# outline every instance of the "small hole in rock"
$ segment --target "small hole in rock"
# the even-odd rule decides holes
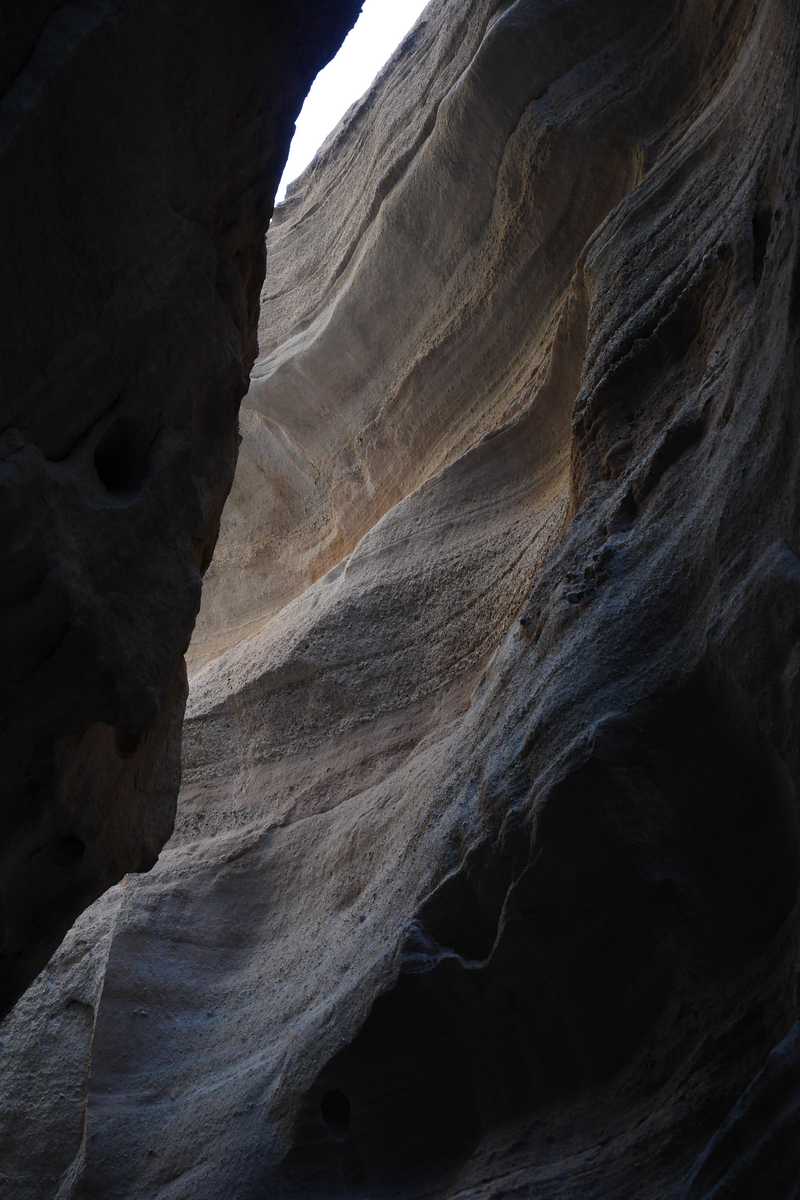
[[[800,252],[798,252],[794,265],[790,288],[790,316],[794,322],[800,321]]]
[[[105,433],[95,449],[94,462],[98,477],[109,492],[117,494],[126,494],[134,491],[143,483],[146,471],[147,441],[132,418],[122,417],[115,421]]]
[[[336,1089],[326,1093],[321,1102],[321,1110],[323,1118],[333,1138],[338,1141],[344,1141],[349,1133],[351,1109],[349,1099],[341,1090]]]
[[[758,206],[753,217],[753,234],[754,244],[753,277],[755,285],[758,286],[762,278],[772,223],[772,211],[769,205],[762,201]]]
[[[639,507],[632,489],[629,488],[619,503],[617,510],[609,526],[610,532],[614,532],[620,527],[626,527],[635,520],[638,515]]]
[[[137,750],[141,740],[142,734],[133,732],[122,728],[117,728],[115,731],[115,749],[118,756],[125,758],[133,755]]]
[[[50,848],[50,856],[53,862],[60,866],[71,867],[77,866],[82,860],[86,847],[84,842],[76,836],[67,835],[54,842]]]

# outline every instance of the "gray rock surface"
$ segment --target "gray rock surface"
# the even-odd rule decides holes
[[[3,353],[0,362],[0,742],[3,794],[0,826],[0,1012],[5,1012],[47,960],[77,914],[125,873],[150,867],[171,831],[180,776],[180,734],[186,695],[185,652],[238,454],[237,411],[256,352],[258,298],[264,275],[263,239],[296,114],[314,74],[335,51],[357,14],[356,0],[197,4],[192,0],[88,0],[67,4],[28,0],[3,6],[0,15],[0,202]]]
[[[363,102],[350,113],[278,212],[269,240],[263,348],[243,414],[243,450],[199,629],[184,740],[184,778],[174,836],[150,874],[130,877],[86,914],[2,1027],[3,1195],[77,1197],[389,1197],[700,1200],[725,1195],[790,1200],[800,1175],[796,1119],[800,845],[800,537],[798,363],[800,348],[800,5],[793,0],[665,0],[648,5],[576,0],[434,3]]]

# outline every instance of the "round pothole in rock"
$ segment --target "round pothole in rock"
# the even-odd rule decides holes
[[[335,1089],[326,1093],[321,1102],[322,1117],[335,1141],[345,1141],[349,1133],[351,1112],[350,1101],[343,1091]]]

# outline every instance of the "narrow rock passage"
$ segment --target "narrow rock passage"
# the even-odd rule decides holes
[[[799,145],[797,84],[800,7],[795,0],[668,0],[652,3],[434,1],[360,106],[351,112],[279,209],[269,237],[259,359],[243,413],[241,461],[197,629],[176,833],[150,873],[131,877],[83,920],[2,1028],[4,1112],[25,1131],[2,1164],[6,1194],[72,1197],[388,1197],[709,1200],[722,1180],[753,1200],[789,1200],[799,1177],[794,1026],[798,1013],[800,708]],[[93,1018],[50,1078],[74,1080],[60,1103],[71,1119],[45,1140],[52,1099],[21,1122],[18,1081],[30,1067],[22,1030],[55,1040],[66,1030],[82,955]],[[25,1141],[49,1144],[46,1156],[24,1160]]]

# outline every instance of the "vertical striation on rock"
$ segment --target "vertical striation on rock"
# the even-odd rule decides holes
[[[186,692],[184,659],[238,453],[237,412],[256,353],[258,302],[264,275],[263,239],[295,118],[312,77],[335,50],[356,16],[357,2],[191,4],[185,0],[87,0],[83,3],[4,5],[0,78],[0,196],[3,353],[0,362],[0,561],[3,805],[0,827],[0,1011],[5,1011],[39,971],[79,911],[127,872],[150,868],[171,831],[180,776],[180,735]]]
[[[151,873],[127,880],[88,912],[1,1030],[3,1111],[19,1123],[19,1081],[33,1068],[41,1093],[72,1072],[48,1162],[8,1150],[0,1159],[7,1195],[148,1197],[539,1197],[543,1200],[710,1200],[721,1195],[789,1200],[799,1180],[797,1050],[800,853],[800,412],[797,405],[800,344],[800,4],[795,0],[660,0],[650,5],[574,0],[435,0],[361,103],[353,108],[278,211],[269,236],[261,353],[242,415],[243,450],[199,627],[184,742],[184,776],[174,836]],[[79,1050],[53,1067],[31,1067],[30,1023],[48,1045],[71,1031],[69,1000],[81,976],[92,1009]],[[46,1104],[18,1137],[36,1146],[51,1115]]]

